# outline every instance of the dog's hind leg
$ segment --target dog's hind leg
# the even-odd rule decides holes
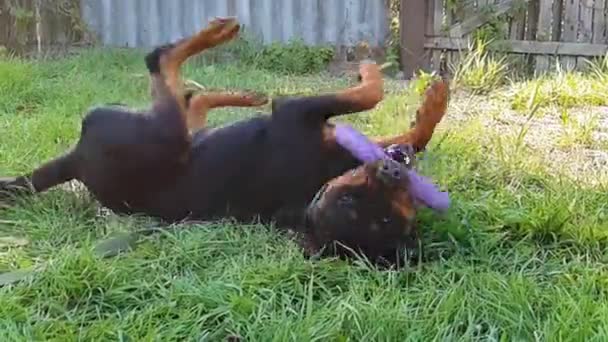
[[[238,32],[239,26],[235,19],[214,19],[208,27],[192,37],[168,46],[157,48],[146,57],[146,64],[152,77],[155,98],[152,113],[155,125],[164,129],[166,133],[154,131],[152,139],[160,138],[164,141],[173,141],[176,148],[169,148],[161,156],[169,155],[173,156],[176,149],[182,151],[190,146],[180,142],[188,135],[186,123],[185,98],[181,92],[179,81],[179,70],[182,63],[191,56],[205,49],[210,48],[233,38]],[[29,192],[42,192],[52,187],[78,177],[87,162],[82,161],[83,157],[92,158],[91,153],[96,153],[101,142],[95,140],[99,137],[110,137],[107,143],[112,144],[111,136],[120,136],[119,131],[123,132],[133,126],[121,126],[121,120],[131,117],[131,113],[114,110],[107,110],[101,109],[91,111],[83,121],[83,128],[78,145],[71,151],[59,157],[52,159],[28,174],[13,178],[0,179],[0,199],[25,189]],[[135,148],[141,144],[133,144],[135,149],[133,155],[138,158],[141,149]],[[118,126],[113,129],[116,135],[106,134],[110,126]],[[170,140],[164,139],[167,135],[176,139]],[[138,133],[134,129],[133,134]],[[128,149],[124,153],[129,154]]]
[[[205,93],[194,95],[188,102],[188,127],[191,131],[205,128],[208,111],[216,108],[227,107],[254,107],[261,106],[267,103],[268,99],[265,95],[252,93],[212,92],[214,93]]]
[[[180,118],[185,134],[188,134],[188,109],[193,99],[191,93],[184,94],[182,90],[183,85],[180,78],[180,67],[190,57],[208,49],[233,39],[238,33],[240,26],[235,18],[216,18],[208,26],[193,36],[175,43],[159,47],[146,56],[145,60],[147,68],[150,74],[152,91],[155,105],[152,112],[156,114],[167,113],[175,113],[175,111],[166,109],[167,104],[176,102],[179,108]]]
[[[205,28],[192,37],[181,41],[168,48],[165,53],[160,54],[158,69],[162,75],[167,86],[167,90],[172,93],[171,95],[178,98],[181,106],[185,109],[185,105],[183,97],[181,93],[182,83],[179,74],[180,67],[187,59],[207,49],[212,48],[235,38],[240,30],[240,26],[235,18],[216,18]]]
[[[381,146],[386,147],[393,144],[409,144],[413,147],[415,152],[423,151],[431,138],[437,125],[443,118],[447,110],[449,95],[449,85],[447,81],[441,80],[435,82],[427,89],[422,103],[416,113],[416,118],[413,127],[408,131],[401,135],[389,138],[385,138],[375,139]]]

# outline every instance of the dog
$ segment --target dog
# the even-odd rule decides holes
[[[211,130],[204,127],[208,109],[229,105],[255,106],[267,102],[257,96],[243,97],[220,94],[184,94],[179,73],[181,66],[189,57],[229,41],[238,35],[240,25],[235,18],[216,18],[197,34],[177,42],[156,48],[144,58],[151,80],[153,103],[147,112],[137,113],[123,107],[111,106],[93,108],[83,117],[79,140],[69,151],[45,163],[28,174],[1,180],[0,189],[6,196],[40,193],[70,180],[79,180],[102,205],[119,214],[144,214],[168,222],[188,220],[209,220],[226,217],[244,221],[258,218],[263,222],[275,221],[279,227],[296,226],[304,223],[309,202],[325,183],[346,172],[360,167],[362,163],[335,141],[334,125],[327,121],[334,117],[373,109],[383,98],[383,81],[379,67],[373,63],[361,63],[360,68],[360,84],[332,94],[274,99],[270,115],[261,115]],[[415,126],[400,136],[376,140],[379,145],[408,144],[417,152],[425,148],[435,128],[445,113],[445,84],[436,83],[425,100],[433,103],[418,110]]]
[[[436,82],[426,92],[424,102],[417,112],[417,120],[411,133],[391,140],[392,144],[383,150],[370,141],[357,141],[358,145],[365,144],[370,145],[367,151],[360,146],[351,146],[350,150],[360,156],[361,165],[327,182],[317,193],[308,206],[305,216],[305,234],[301,242],[308,254],[319,253],[323,255],[354,256],[362,254],[375,264],[394,265],[400,266],[403,256],[401,252],[413,252],[418,248],[419,236],[416,225],[416,217],[417,207],[424,205],[438,211],[445,211],[449,205],[448,193],[442,193],[424,177],[418,175],[414,170],[417,151],[425,147],[434,129],[435,121],[428,119],[435,116],[436,120],[447,108],[448,91],[447,84],[443,82]],[[340,141],[338,134],[346,134],[343,126],[335,130],[336,140]]]

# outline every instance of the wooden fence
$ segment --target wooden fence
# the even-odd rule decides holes
[[[389,15],[383,0],[208,0],[0,0],[0,44],[17,51],[34,50],[39,46],[45,53],[50,46],[64,47],[72,43],[87,43],[94,42],[102,46],[148,48],[192,34],[202,27],[203,22],[215,16],[237,16],[247,30],[264,43],[285,42],[297,38],[311,45],[329,45],[348,51],[364,42],[381,57],[389,30]]]
[[[62,49],[84,41],[88,39],[88,34],[85,26],[80,19],[80,2],[76,0],[1,0],[0,5],[0,44],[18,53],[35,52],[49,52],[56,48]]]
[[[525,56],[524,60],[538,72],[549,70],[557,63],[569,70],[586,66],[585,59],[606,55],[608,48],[607,20],[608,0],[400,0],[401,46],[402,67],[406,75],[410,76],[419,69],[436,70],[448,63],[457,61],[462,51],[468,48],[470,40],[480,28],[492,27],[502,40],[493,45],[494,49]],[[0,5],[0,45],[5,45],[12,50],[35,51],[43,46],[46,52],[52,46],[68,46],[78,42],[91,42],[93,38],[81,16],[83,0],[1,0]]]
[[[401,15],[402,28],[401,33],[402,59],[406,74],[410,75],[418,69],[439,70],[442,61],[453,62],[457,60],[463,51],[467,50],[477,29],[491,27],[498,37],[491,48],[509,53],[527,56],[526,60],[536,72],[544,72],[554,67],[557,62],[566,70],[585,68],[585,59],[604,56],[608,53],[607,18],[607,0],[402,0]]]

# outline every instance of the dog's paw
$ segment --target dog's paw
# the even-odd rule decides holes
[[[261,106],[266,104],[269,102],[269,98],[266,94],[255,92],[248,92],[243,95],[249,102],[252,106]]]
[[[448,81],[440,80],[431,84],[424,94],[424,99],[421,106],[416,113],[416,122],[419,123],[426,121],[433,124],[439,123],[445,114],[447,109],[450,91]]]
[[[209,20],[206,30],[221,30],[225,28],[226,27],[230,27],[235,25],[239,23],[238,22],[237,17],[233,16],[229,16],[223,17],[217,16]]]
[[[11,184],[15,183],[17,179],[16,177],[0,177],[0,190],[4,189],[10,185]]]
[[[369,59],[365,59],[360,62],[359,66],[359,70],[357,76],[357,82],[363,82],[363,80],[368,79],[370,75],[370,73],[374,75],[379,74],[380,70],[380,68],[374,60]]]
[[[14,178],[0,177],[0,207],[10,199],[13,195],[12,186],[10,186],[16,182],[16,178]]]
[[[240,30],[240,25],[238,21],[237,17],[232,16],[230,17],[216,17],[209,21],[208,25],[206,29],[207,32],[215,34],[219,36],[225,36],[233,34]]]
[[[221,43],[229,41],[235,38],[238,34],[240,30],[241,26],[238,21],[236,17],[217,17],[210,21],[207,27],[204,31],[207,40],[213,45],[221,44]]]
[[[16,196],[26,193],[32,193],[32,187],[24,177],[0,177],[0,203],[7,203]]]

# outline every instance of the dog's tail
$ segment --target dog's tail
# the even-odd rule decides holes
[[[421,105],[416,112],[416,117],[411,129],[403,135],[385,139],[379,139],[379,144],[384,147],[394,144],[411,144],[416,152],[423,151],[431,138],[437,125],[443,118],[447,110],[449,95],[449,83],[445,80],[440,80],[435,82],[425,91],[424,99]]]
[[[29,174],[24,175],[12,178],[0,178],[0,198],[6,197],[14,194],[33,193],[43,192],[50,188],[74,179],[78,177],[78,171],[79,159],[75,149],[63,155],[53,159],[45,163]]]
[[[47,162],[32,172],[31,179],[32,184],[36,192],[42,192],[52,187],[72,180],[78,177],[79,155],[78,157],[77,149],[72,149],[72,150],[62,155]]]

